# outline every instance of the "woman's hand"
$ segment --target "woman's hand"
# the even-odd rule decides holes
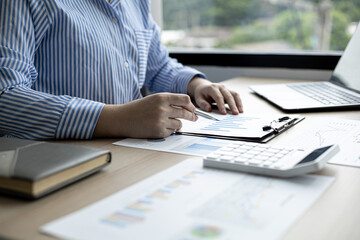
[[[195,107],[191,102],[190,96],[182,94],[161,93],[155,94],[121,105],[104,105],[97,124],[93,134],[94,137],[123,137],[146,138],[159,138],[166,137],[182,127],[181,122],[179,118],[192,121],[196,121],[197,117],[194,113]]]
[[[210,81],[200,78],[196,77],[189,82],[188,89],[188,94],[195,99],[198,106],[202,109],[209,112],[212,110],[211,105],[212,102],[216,102],[217,106],[219,110],[222,114],[226,114],[225,102],[227,103],[232,113],[236,115],[243,112],[242,102],[238,93],[234,91],[227,89],[224,85],[220,84],[212,83]]]

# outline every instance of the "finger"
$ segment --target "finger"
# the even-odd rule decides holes
[[[170,104],[168,105],[172,105],[181,107],[186,109],[191,112],[194,112],[196,108],[195,107],[192,103],[190,98],[188,95],[182,94],[169,94],[169,98],[168,100]]]
[[[223,95],[226,102],[230,108],[230,109],[234,115],[240,114],[239,113],[239,112],[235,101],[233,96],[228,89],[224,87],[225,88],[220,88],[220,90],[222,94]]]
[[[199,107],[204,110],[208,112],[211,112],[212,108],[210,103],[202,96],[198,97],[195,100]]]
[[[237,92],[231,91],[231,93],[233,96],[237,107],[240,113],[244,112],[243,111],[243,108],[242,101],[239,94]]]
[[[169,118],[169,121],[167,121],[167,126],[165,127],[169,130],[173,130],[171,131],[173,132],[182,128],[182,122],[180,120],[176,119]]]
[[[165,138],[169,136],[175,132],[175,130],[173,129],[169,129],[167,128],[163,130],[157,137],[161,138]]]
[[[217,88],[213,88],[214,91],[211,93],[210,94],[210,95],[214,101],[215,101],[220,112],[220,113],[225,114],[226,114],[226,110],[225,106],[224,97],[220,90]]]
[[[178,118],[185,119],[191,121],[196,121],[197,119],[197,117],[194,112],[192,112],[184,108],[176,106],[171,106],[171,108],[169,112],[169,117],[172,118]]]

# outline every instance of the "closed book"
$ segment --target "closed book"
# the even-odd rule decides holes
[[[87,147],[67,144],[45,142],[43,141],[35,141],[11,138],[0,138],[0,192],[7,194],[15,195],[27,198],[38,198],[43,196],[98,171],[110,163],[111,159],[111,155],[110,151]]]

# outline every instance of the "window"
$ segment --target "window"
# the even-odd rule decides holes
[[[338,0],[162,0],[163,17],[162,28],[162,42],[170,49],[221,49],[263,51],[317,51],[342,51],[355,30],[360,14],[360,0],[354,0],[342,1]]]

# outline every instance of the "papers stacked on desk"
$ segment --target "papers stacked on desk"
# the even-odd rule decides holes
[[[139,148],[144,149],[200,156],[205,156],[228,144],[233,141],[239,141],[266,142],[275,137],[300,121],[304,118],[297,115],[293,116],[275,115],[267,116],[231,115],[227,115],[215,114],[221,121],[215,121],[200,117],[197,122],[192,122],[183,120],[183,128],[177,132],[179,134],[174,134],[166,138],[158,139],[145,139],[127,138],[113,143],[114,145]],[[278,119],[286,119],[280,121]]]

